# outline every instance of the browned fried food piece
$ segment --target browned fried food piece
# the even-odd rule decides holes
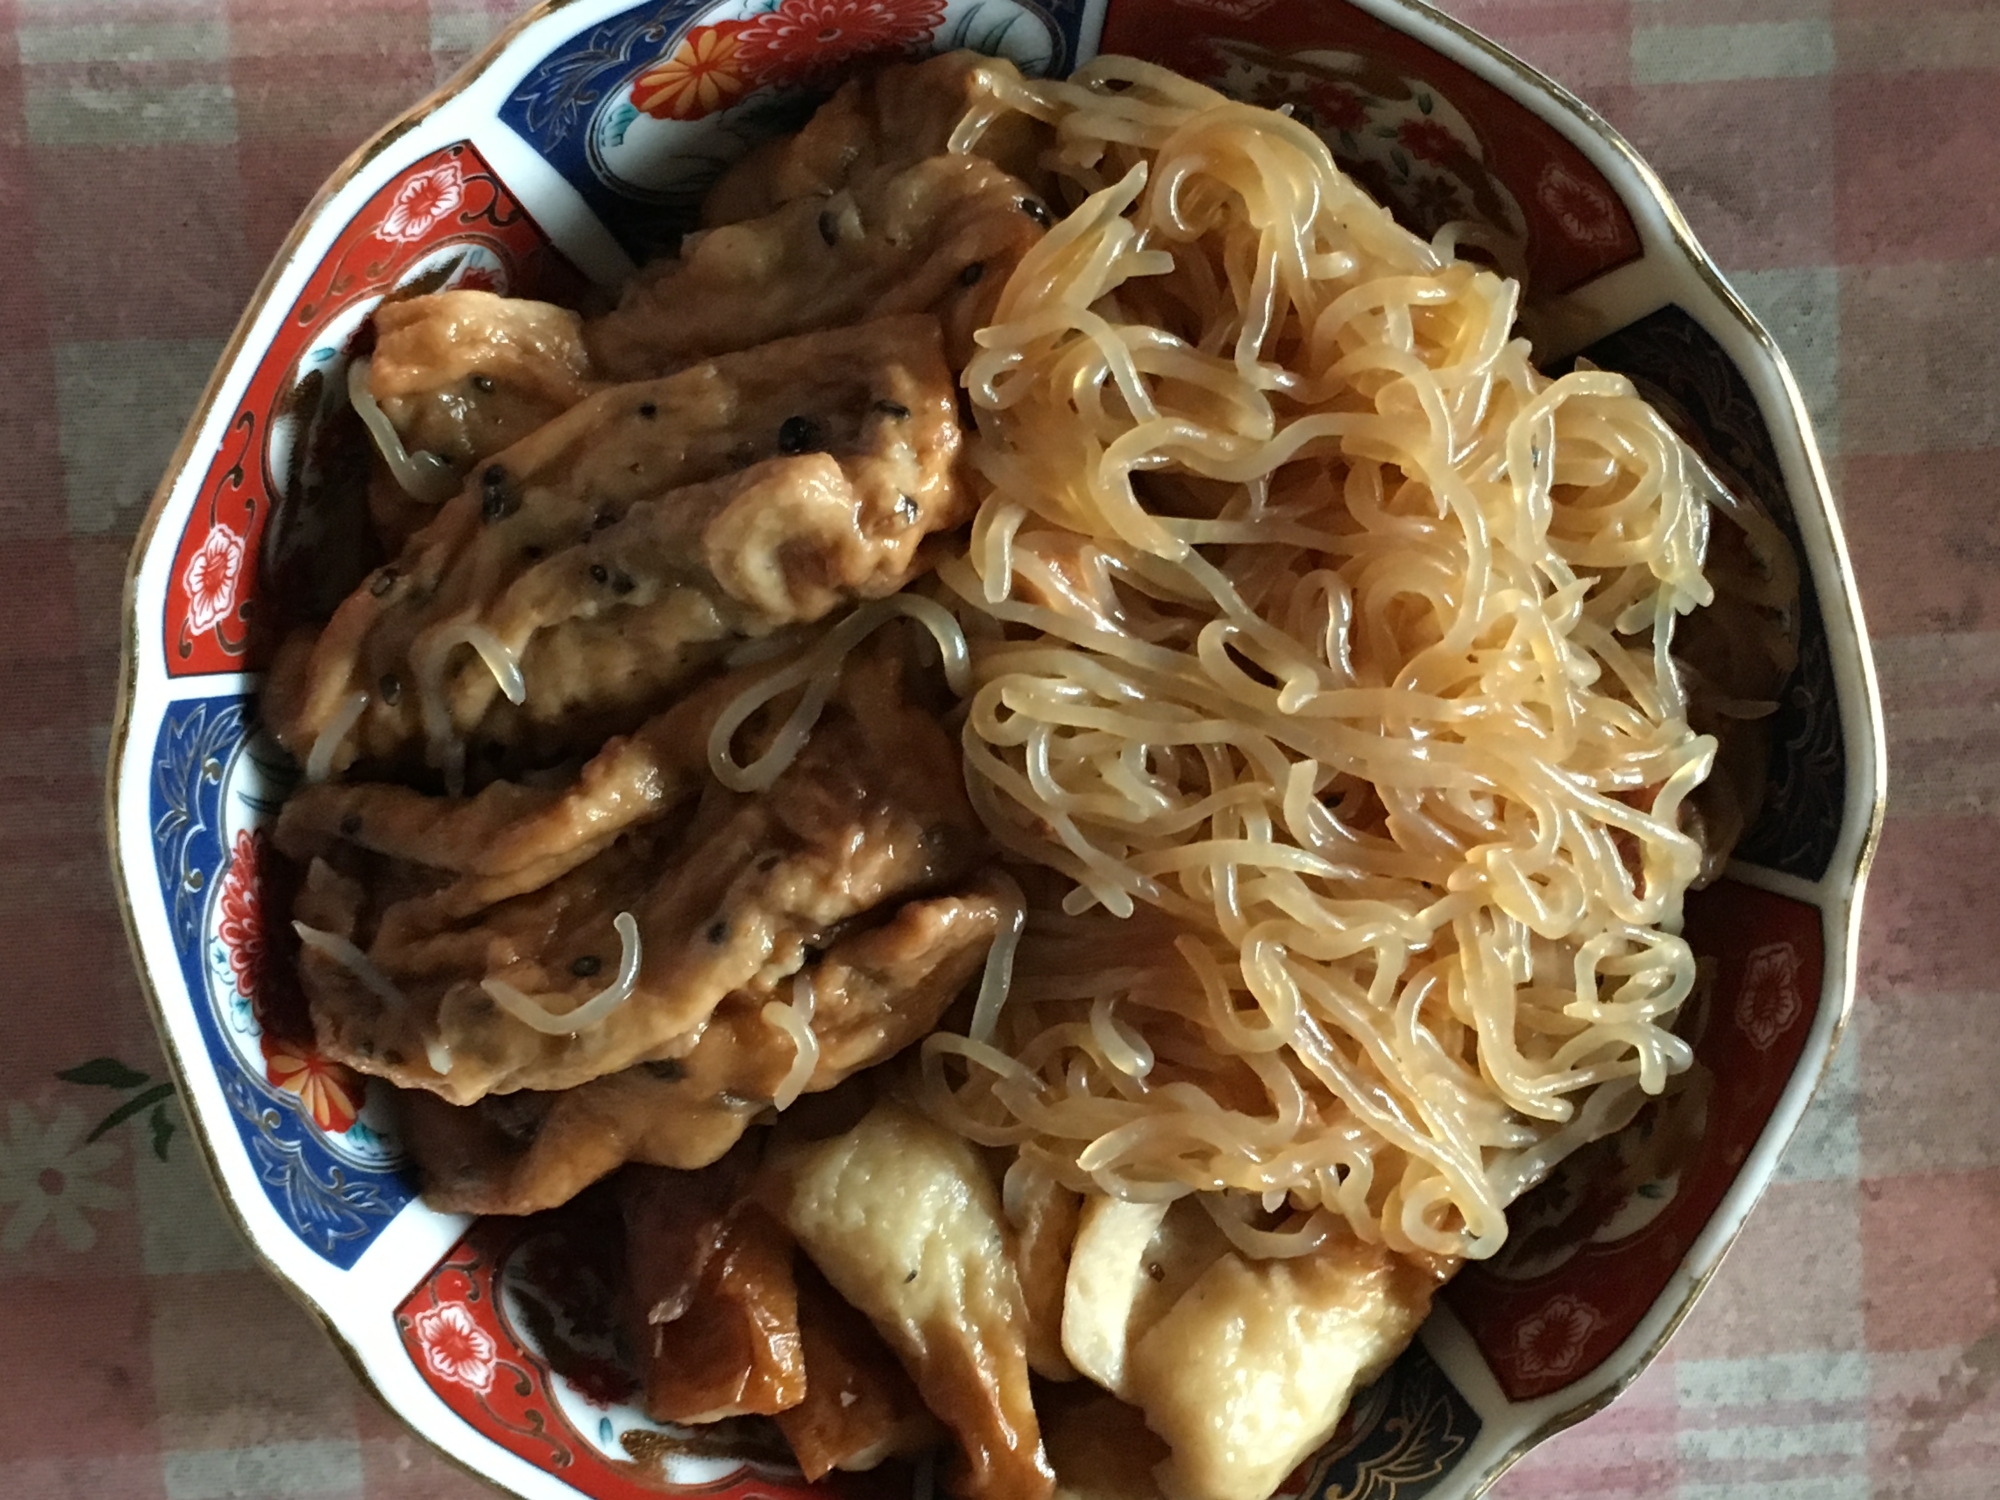
[[[710,782],[690,823],[661,818],[633,828],[542,887],[519,892],[519,871],[490,879],[429,870],[413,861],[365,860],[352,876],[314,858],[294,911],[299,922],[362,949],[369,968],[339,958],[323,938],[302,953],[301,971],[322,1048],[354,1067],[466,1104],[494,1091],[568,1088],[652,1060],[689,1054],[717,1003],[734,992],[754,1001],[791,998],[787,981],[841,938],[848,923],[964,879],[983,852],[985,840],[963,790],[956,748],[933,714],[904,695],[901,662],[888,646],[849,659],[839,690],[797,758],[767,792],[737,796]],[[586,1003],[619,967],[615,916],[632,913],[641,945],[634,990],[622,1004],[575,1032],[537,1030],[494,1003],[484,982],[511,984],[555,1016]],[[885,994],[911,973],[894,936],[858,934],[837,960],[852,974],[837,983],[855,990],[868,973],[889,973]],[[970,919],[951,925],[955,940],[916,945],[961,970],[977,964]],[[279,846],[294,858],[312,858],[326,818],[315,813],[312,840],[300,835],[304,817],[278,825]],[[853,1042],[864,1056],[902,1025],[860,1021]],[[533,870],[560,864],[565,844],[520,845]],[[577,821],[532,802],[526,813],[577,836]],[[441,826],[464,814],[465,799],[430,798]],[[497,880],[506,899],[478,905]],[[414,823],[399,835],[408,849],[418,838]],[[366,814],[349,838],[367,837]]]
[[[805,1399],[777,1416],[777,1422],[808,1481],[815,1481],[831,1470],[866,1471],[893,1457],[922,1452],[945,1442],[945,1431],[924,1405],[907,1373],[867,1319],[844,1301],[803,1256],[796,1262],[799,1325],[807,1376]]]
[[[762,1016],[763,998],[726,997],[686,1056],[655,1059],[567,1090],[490,1095],[472,1106],[455,1106],[425,1091],[413,1091],[406,1100],[405,1139],[423,1173],[426,1200],[443,1211],[527,1214],[558,1205],[628,1160],[684,1169],[703,1167],[721,1155],[768,1106],[793,1066],[793,1043]],[[823,1092],[913,1043],[934,1027],[953,998],[977,972],[999,921],[999,904],[989,895],[911,901],[885,925],[840,938],[806,971],[816,996],[811,1026],[820,1052],[804,1092]]]
[[[376,338],[369,370],[369,390],[409,450],[430,452],[461,470],[510,446],[588,395],[590,371],[578,315],[552,304],[476,290],[453,290],[382,303],[371,316]]]
[[[319,773],[337,773],[358,761],[459,772],[467,748],[510,747],[544,758],[593,749],[609,734],[630,730],[734,639],[821,617],[845,601],[890,595],[926,565],[918,544],[970,513],[956,467],[961,444],[955,389],[934,318],[911,314],[808,335],[707,361],[667,378],[601,390],[486,463],[390,565],[371,574],[322,629],[288,639],[267,681],[263,714],[278,739]]]
[[[1027,1361],[1024,1300],[997,1188],[975,1146],[893,1100],[879,1103],[852,1129],[824,1140],[787,1142],[771,1150],[765,1194],[779,1207],[784,1223],[836,1290],[872,1322],[912,1376],[926,1403],[952,1433],[961,1451],[951,1482],[954,1493],[978,1500],[1047,1500],[1053,1486],[1032,1402]]]
[[[912,64],[892,64],[847,80],[798,132],[765,143],[725,173],[708,194],[701,216],[708,227],[762,217],[792,200],[826,198],[881,168],[903,166],[946,151],[955,128],[970,115],[993,117],[968,148],[1026,182],[1036,178],[1039,153],[1053,140],[1053,132],[1031,117],[1005,109],[999,99],[1008,82],[1019,82],[1019,73],[1010,61],[961,49]],[[1038,218],[1041,204],[1031,199],[1022,210]]]
[[[654,1420],[695,1424],[750,1414],[771,1415],[796,1406],[806,1395],[807,1376],[789,1238],[765,1209],[743,1195],[754,1158],[742,1150],[698,1173],[636,1167],[619,1181],[625,1224],[634,1342],[644,1369],[644,1408]]]
[[[728,350],[872,316],[916,312],[933,313],[944,327],[946,353],[955,369],[971,357],[973,333],[987,324],[1012,269],[1044,233],[1041,221],[1021,206],[1039,201],[1027,184],[981,156],[936,155],[905,165],[888,165],[862,174],[830,196],[795,199],[757,218],[702,231],[686,239],[678,257],[653,262],[628,283],[618,308],[585,328],[594,360],[616,379],[640,379]]]

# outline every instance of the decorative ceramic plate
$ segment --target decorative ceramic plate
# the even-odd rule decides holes
[[[112,754],[111,835],[126,920],[155,1016],[222,1195],[267,1265],[314,1309],[387,1403],[447,1454],[523,1497],[808,1494],[785,1452],[756,1431],[664,1427],[641,1414],[611,1344],[602,1236],[575,1213],[473,1223],[422,1206],[379,1087],[317,1055],[295,986],[266,956],[265,915],[290,903],[265,855],[267,825],[297,771],[257,729],[256,692],[279,616],[315,601],[345,543],[328,498],[350,481],[360,441],[340,394],[358,330],[387,292],[469,286],[560,298],[589,281],[611,285],[678,229],[722,165],[803,115],[858,58],[969,46],[1058,73],[1103,49],[1150,57],[1256,103],[1286,103],[1414,230],[1471,218],[1530,288],[1525,320],[1545,363],[1580,355],[1633,377],[1729,483],[1763,502],[1803,559],[1800,663],[1776,717],[1765,808],[1722,881],[1689,899],[1686,928],[1707,980],[1680,1020],[1705,1080],[1570,1162],[1515,1208],[1507,1250],[1457,1278],[1409,1352],[1355,1404],[1334,1441],[1288,1482],[1289,1495],[1448,1500],[1474,1496],[1536,1440],[1602,1406],[1659,1350],[1737,1233],[1830,1059],[1851,998],[1861,882],[1880,820],[1881,718],[1844,547],[1796,386],[1770,339],[1724,284],[1643,162],[1593,113],[1513,57],[1413,0],[654,0],[555,0],[530,13],[455,82],[362,148],[331,181],[279,255],[211,381],[136,545],[127,599],[126,668]]]

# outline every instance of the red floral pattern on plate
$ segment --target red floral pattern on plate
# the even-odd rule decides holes
[[[198,632],[210,630],[234,610],[244,557],[244,538],[226,524],[217,523],[209,532],[183,572],[182,585],[188,596],[188,620],[190,628]]]
[[[1354,90],[1338,84],[1320,84],[1309,91],[1308,100],[1318,123],[1323,129],[1353,133],[1366,128],[1368,115],[1365,103]]]
[[[1581,1358],[1590,1335],[1604,1326],[1604,1318],[1594,1307],[1567,1294],[1557,1295],[1538,1312],[1517,1325],[1510,1353],[1514,1367],[1525,1380],[1560,1382],[1574,1371]]]
[[[558,1211],[525,1217],[489,1217],[478,1222],[403,1301],[395,1316],[405,1349],[431,1390],[481,1434],[594,1500],[657,1500],[664,1494],[699,1493],[714,1500],[824,1500],[910,1493],[908,1471],[881,1469],[808,1486],[793,1468],[774,1429],[762,1443],[739,1431],[724,1448],[696,1433],[680,1436],[645,1425],[633,1431],[638,1413],[618,1410],[638,1389],[631,1372],[602,1352],[616,1316],[618,1242],[613,1202],[588,1193]],[[707,1476],[694,1486],[671,1482],[663,1464],[682,1452],[709,1460]],[[627,1429],[617,1458],[603,1451],[617,1428]],[[566,1404],[561,1390],[581,1398],[589,1416]],[[712,1462],[726,1457],[730,1469],[717,1474]],[[580,1417],[597,1435],[588,1438],[576,1425]]]
[[[692,29],[670,56],[643,72],[632,86],[631,103],[645,113],[659,119],[690,120],[701,118],[728,105],[754,85],[750,54],[742,39],[747,22],[728,21]]]
[[[410,245],[422,241],[436,225],[462,206],[466,194],[463,174],[456,160],[447,160],[404,181],[398,190],[377,232],[383,240]]]
[[[496,1371],[494,1338],[477,1323],[464,1303],[448,1303],[417,1312],[410,1326],[427,1369],[443,1380],[482,1394],[491,1391]]]
[[[1805,1006],[1798,984],[1799,957],[1790,943],[1761,946],[1745,959],[1745,973],[1735,1012],[1735,1022],[1759,1052],[1768,1051],[1793,1024]]]
[[[1544,167],[1535,190],[1536,201],[1559,223],[1570,239],[1582,245],[1605,248],[1615,247],[1628,226],[1620,224],[1623,210],[1610,194],[1553,160]]]
[[[781,4],[749,21],[740,37],[747,63],[768,81],[790,81],[825,73],[860,56],[915,52],[944,21],[945,0],[781,0]]]
[[[313,1046],[276,1037],[267,1031],[259,1038],[270,1083],[298,1097],[318,1128],[332,1134],[342,1134],[352,1127],[358,1116],[365,1086],[360,1076],[348,1067],[325,1058]]]
[[[238,830],[219,896],[220,918],[218,935],[226,952],[237,991],[254,1005],[257,999],[257,980],[264,958],[259,879],[262,838],[246,830]]]
[[[460,142],[424,156],[378,190],[344,227],[309,276],[258,364],[211,458],[168,574],[163,623],[166,669],[171,676],[250,670],[265,665],[277,621],[259,627],[259,590],[271,562],[262,544],[280,489],[266,457],[271,422],[289,393],[293,372],[335,315],[396,285],[420,259],[448,243],[478,244],[505,268],[504,283],[490,289],[534,294],[547,281],[569,275],[542,232],[469,143]]]
[[[1655,1198],[1659,1210],[1636,1213],[1628,1202],[1562,1204],[1563,1194],[1593,1193],[1605,1185],[1606,1163],[1595,1163],[1575,1182],[1561,1169],[1510,1211],[1510,1221],[1535,1231],[1511,1240],[1494,1261],[1471,1264],[1445,1288],[1444,1298],[1469,1330],[1508,1397],[1518,1401],[1544,1396],[1591,1373],[1635,1330],[1709,1224],[1791,1079],[1816,1015],[1823,977],[1822,913],[1809,905],[1727,879],[1687,897],[1684,936],[1714,978],[1685,1005],[1678,1025],[1694,1046],[1695,1064],[1672,1099],[1648,1106],[1625,1132],[1586,1150],[1598,1155],[1630,1143],[1629,1157],[1645,1166],[1638,1196]],[[1797,1003],[1771,1005],[1781,977]],[[1740,1022],[1746,1014],[1760,1018],[1764,1042]]]
[[[1400,139],[1411,155],[1421,160],[1439,164],[1452,162],[1465,154],[1464,147],[1450,129],[1436,121],[1428,119],[1417,119],[1404,122],[1400,129]]]

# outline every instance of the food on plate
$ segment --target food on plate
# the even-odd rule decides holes
[[[303,870],[292,915],[320,1049],[403,1092],[403,1130],[435,1206],[473,1213],[553,1209],[609,1177],[626,1225],[628,1341],[651,1417],[679,1424],[769,1417],[812,1477],[951,1445],[945,1485],[960,1497],[1262,1500],[1413,1338],[1444,1278],[1503,1243],[1508,1205],[1569,1153],[1621,1127],[1691,1061],[1672,1022],[1697,979],[1680,907],[1756,813],[1766,715],[1791,665],[1796,582],[1783,538],[1711,473],[1624,377],[1584,365],[1551,379],[1515,332],[1519,285],[1394,223],[1303,125],[1132,60],[1103,56],[1060,83],[955,53],[871,72],[723,175],[679,252],[644,268],[602,316],[457,290],[385,305],[350,383],[379,455],[370,497],[383,555],[333,612],[285,641],[266,689],[266,723],[305,769],[275,842]]]

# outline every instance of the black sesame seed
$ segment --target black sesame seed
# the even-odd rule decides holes
[[[823,210],[818,217],[818,230],[823,240],[829,247],[838,243],[839,235],[837,218],[831,210]]]
[[[637,413],[640,418],[650,420],[656,418],[658,414],[658,408],[656,403],[649,401],[641,404],[637,409]]]
[[[391,566],[380,569],[370,586],[370,592],[373,597],[380,598],[387,594],[393,587],[398,577],[397,570]]]
[[[605,565],[598,563],[592,563],[589,569],[589,575],[594,582],[602,584],[608,581],[609,572]]]
[[[471,384],[476,392],[483,394],[492,394],[496,388],[495,382],[490,376],[483,374],[476,374],[471,377]]]
[[[821,437],[819,426],[812,418],[802,415],[796,415],[786,418],[780,428],[777,441],[780,452],[787,454],[800,454],[820,447]]]
[[[1052,222],[1052,217],[1047,206],[1037,199],[1031,198],[1022,198],[1017,205],[1019,209],[1039,225],[1047,228]]]
[[[983,262],[975,261],[964,267],[959,275],[960,284],[967,287],[977,284],[984,275],[985,268]]]
[[[361,815],[351,812],[342,817],[339,824],[339,831],[342,837],[353,838],[359,834],[363,825]]]
[[[614,593],[621,596],[630,594],[636,587],[634,580],[627,574],[622,571],[618,571],[611,576],[611,587]]]
[[[917,1270],[913,1269],[906,1274],[904,1281],[905,1284],[912,1284],[917,1278],[918,1274]]]
[[[385,674],[379,679],[378,688],[382,701],[390,707],[396,706],[400,699],[401,688],[399,678],[394,674]]]
[[[920,514],[919,508],[912,496],[904,495],[899,498],[896,507],[897,518],[907,525],[916,524]]]
[[[873,408],[876,412],[898,420],[908,419],[911,415],[910,409],[901,403],[885,399],[876,401]]]
[[[505,518],[519,509],[521,498],[505,468],[498,464],[488,465],[481,475],[482,503],[482,516],[489,523]]]
[[[725,920],[717,920],[708,927],[705,933],[705,938],[709,944],[719,946],[727,940],[729,933],[729,923]]]
[[[599,956],[587,954],[574,959],[569,969],[575,977],[588,978],[597,974],[603,965]]]

